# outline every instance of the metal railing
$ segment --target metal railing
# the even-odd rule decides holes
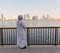
[[[60,29],[59,31],[60,27],[28,27],[26,28],[27,36],[27,41],[28,45],[60,45]],[[8,27],[6,28],[0,28],[0,45],[16,45],[17,43],[17,38],[16,27]]]

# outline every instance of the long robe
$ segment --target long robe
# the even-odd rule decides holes
[[[20,46],[18,47],[23,48],[25,46],[27,46],[27,39],[26,28],[22,21],[22,20],[18,21],[17,22],[17,46]]]

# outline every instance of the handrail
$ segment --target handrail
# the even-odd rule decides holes
[[[33,28],[60,28],[58,25],[58,27],[54,26],[56,27],[52,26],[54,27],[49,27],[45,26],[47,27],[26,27],[26,29]],[[9,28],[13,29],[16,29],[18,27],[0,27],[0,29],[11,29]]]
[[[27,42],[28,42],[28,45],[32,43],[29,42],[30,41],[30,38],[32,39],[31,37],[33,36],[31,34],[32,34],[32,31],[30,30],[35,29],[33,30],[33,33],[36,33],[33,35],[34,36],[34,40],[33,40],[35,42],[35,41],[39,41],[40,39],[39,37],[40,37],[40,35],[39,34],[41,33],[41,37],[42,37],[41,42],[42,42],[42,39],[43,39],[43,45],[44,45],[44,39],[47,39],[45,37],[46,36],[46,33],[48,33],[48,36],[47,37],[48,37],[48,42],[50,37],[50,41],[53,41],[51,40],[51,37],[53,35],[54,36],[54,42],[53,43],[49,43],[49,44],[53,44],[53,45],[55,44],[56,45],[60,43],[57,43],[58,40],[57,39],[58,39],[58,29],[60,29],[60,27],[26,27],[27,30]],[[14,33],[14,31],[17,27],[3,27],[3,28],[0,28],[0,32],[1,34],[0,35],[1,36],[1,45],[4,45],[4,39],[3,39],[3,36],[5,36],[5,34],[3,34],[4,32],[7,29],[8,32],[6,33],[7,39],[9,38],[8,36],[11,35],[11,33]],[[8,42],[8,41],[12,41],[11,37],[13,37],[13,36],[10,36],[10,40],[7,41]],[[51,34],[51,30],[50,29],[53,29],[53,32],[52,32],[53,34]],[[47,31],[45,31],[45,29],[49,29]],[[38,35],[39,37],[37,37]],[[13,34],[16,35],[16,34]],[[10,30],[10,29],[12,29]],[[39,30],[39,29],[41,29]],[[37,31],[39,31],[37,32]],[[45,33],[45,32],[47,32]],[[10,34],[8,35],[8,34]],[[13,29],[14,29],[14,30]],[[38,29],[38,30],[37,30]],[[44,30],[44,31],[43,31]],[[31,33],[31,34],[30,34]],[[29,35],[30,34],[30,35]],[[43,37],[42,36],[43,36]],[[30,37],[30,38],[29,38]],[[37,38],[38,38],[38,39]],[[5,40],[6,41],[6,40]],[[34,43],[35,44],[35,43]],[[37,44],[37,43],[36,43]],[[48,44],[48,43],[47,44]]]

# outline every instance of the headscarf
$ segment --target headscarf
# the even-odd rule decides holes
[[[18,17],[18,20],[22,20],[23,18],[22,14],[21,16],[20,14]]]

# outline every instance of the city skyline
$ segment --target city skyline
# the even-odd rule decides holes
[[[23,14],[25,15],[21,15],[23,16],[23,20],[39,20],[39,19],[38,15],[33,15],[32,17],[28,14]],[[17,18],[14,18],[13,17],[11,18],[6,19],[8,18],[4,17],[4,14],[1,14],[1,16],[0,20],[10,20],[14,19],[12,20],[17,20],[19,18],[15,17]],[[54,17],[51,17],[51,16],[47,14],[46,16],[44,15],[42,15],[40,19],[54,19]]]
[[[15,18],[16,17],[20,14],[24,15],[25,14],[29,13],[30,16],[33,16],[38,15],[39,19],[42,15],[46,15],[49,14],[50,16],[56,18],[54,19],[59,18],[60,18],[60,14],[59,16],[60,12],[59,13],[60,9],[60,0],[0,0],[0,14],[3,13],[6,18],[11,18],[11,17]],[[1,16],[0,15],[0,17],[1,17]]]

